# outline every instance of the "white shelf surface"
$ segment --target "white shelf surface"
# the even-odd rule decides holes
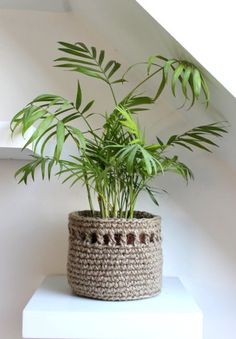
[[[201,311],[191,296],[186,290],[178,278],[172,277],[165,277],[163,280],[163,287],[160,295],[150,298],[141,300],[116,302],[95,300],[76,296],[72,293],[65,276],[60,275],[56,276],[48,276],[34,294],[26,306],[23,312],[23,338],[57,338],[98,339],[193,339],[202,339],[202,326],[203,316]]]
[[[10,121],[0,121],[0,159],[29,159],[29,156],[34,154],[32,150],[28,147],[23,151],[21,150],[24,145],[26,141],[20,134],[15,136],[13,139],[11,136],[10,125]],[[31,127],[27,133],[26,134],[26,140],[35,131],[34,127]]]

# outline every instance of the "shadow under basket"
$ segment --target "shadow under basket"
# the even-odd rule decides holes
[[[145,212],[135,212],[133,219],[115,218],[100,218],[98,211],[93,218],[90,211],[70,212],[69,219],[69,246],[67,268],[68,281],[74,293],[78,295],[96,299],[109,300],[129,300],[146,298],[156,295],[160,293],[162,280],[162,263],[161,232],[161,218]]]

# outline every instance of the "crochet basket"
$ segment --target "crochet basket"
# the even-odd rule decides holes
[[[67,269],[68,281],[74,293],[78,295],[97,299],[108,300],[125,300],[140,299],[156,295],[161,291],[162,273],[162,258],[160,217],[144,212],[135,212],[135,219],[107,218],[105,219],[99,218],[98,211],[93,218],[88,210],[79,212],[72,212],[69,216],[69,245]]]

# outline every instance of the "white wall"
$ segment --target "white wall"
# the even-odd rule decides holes
[[[236,189],[235,168],[224,154],[231,155],[232,128],[231,137],[226,137],[221,143],[221,149],[216,151],[214,155],[197,153],[183,157],[194,171],[197,180],[186,187],[181,180],[171,176],[159,179],[159,185],[168,189],[169,195],[160,196],[161,209],[157,209],[144,197],[139,203],[139,207],[160,214],[163,220],[164,255],[165,259],[164,270],[165,274],[179,276],[194,296],[204,313],[204,339],[235,339],[236,293],[235,245],[236,232],[234,228],[234,207],[236,199]],[[56,41],[61,40],[76,41],[81,40],[106,49],[111,57],[118,59],[125,65],[141,60],[154,53],[186,53],[132,1],[82,1],[77,7],[77,12],[56,13],[29,11],[0,10],[0,65],[1,73],[0,88],[1,98],[0,120],[7,120],[33,97],[42,92],[51,92],[73,97],[77,76],[52,67],[52,60],[58,55]],[[67,244],[67,215],[69,211],[87,207],[81,187],[71,189],[61,185],[56,178],[50,184],[39,180],[27,186],[17,185],[13,176],[15,171],[23,162],[1,160],[0,165],[0,213],[1,217],[0,258],[0,337],[7,339],[21,339],[21,311],[26,302],[43,277],[48,274],[65,272]],[[150,113],[141,117],[141,122],[145,123],[150,134],[154,135],[158,132],[164,136],[175,130],[182,131],[194,125],[216,119],[220,114],[212,108],[208,113],[203,112],[199,106],[192,112],[176,111],[177,103],[166,94],[160,104]],[[96,97],[98,110],[106,105],[109,110],[110,103],[106,89],[97,88],[97,83],[93,82],[95,87],[90,87],[91,81],[84,79],[82,83],[86,90],[88,98]],[[132,75],[132,82],[142,76],[138,73]],[[227,102],[225,116],[231,118],[227,112]]]

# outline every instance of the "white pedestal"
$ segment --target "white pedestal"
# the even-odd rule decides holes
[[[90,339],[202,339],[202,323],[203,317],[201,311],[196,304],[193,299],[186,291],[178,278],[167,277],[163,279],[163,288],[160,295],[152,298],[142,300],[130,301],[112,302],[102,301],[79,297],[72,294],[70,288],[67,283],[65,276],[48,276],[29,301],[23,312],[23,338],[67,338]]]

